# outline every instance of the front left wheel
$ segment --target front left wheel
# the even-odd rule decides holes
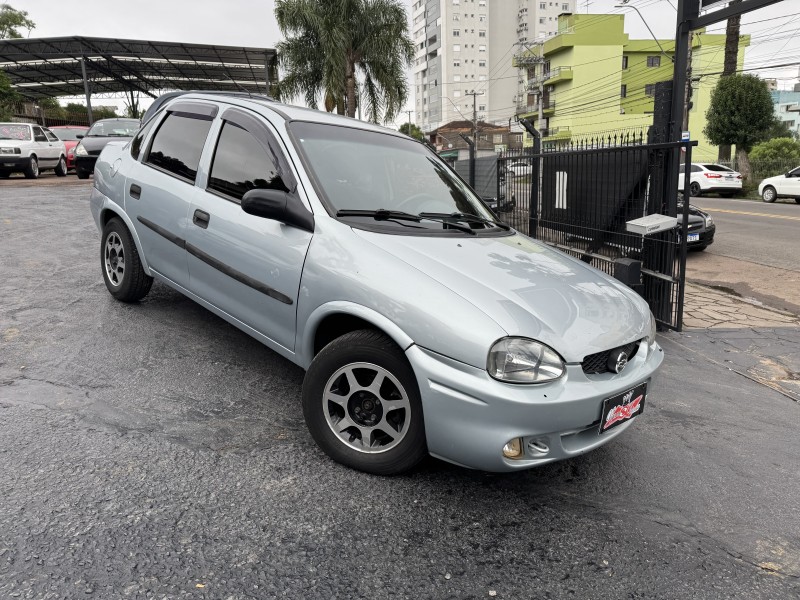
[[[302,400],[304,417],[312,437],[324,452],[338,462],[352,468],[377,475],[396,475],[412,469],[427,453],[421,400],[415,375],[404,354],[390,338],[375,330],[360,330],[343,335],[330,343],[317,354],[307,372],[303,383]]]
[[[145,297],[152,286],[153,278],[147,275],[144,269],[136,247],[131,235],[124,223],[119,218],[111,218],[103,229],[101,247],[101,265],[104,281],[109,292],[118,300],[125,302],[135,302]]]

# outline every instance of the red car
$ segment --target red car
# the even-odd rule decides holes
[[[67,153],[66,158],[67,169],[71,170],[75,168],[75,148],[80,140],[79,136],[85,136],[89,128],[84,126],[53,126],[48,128],[65,144]]]

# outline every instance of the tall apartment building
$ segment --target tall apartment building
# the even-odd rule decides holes
[[[507,122],[516,112],[519,74],[512,57],[524,50],[526,44],[544,39],[558,32],[558,14],[574,12],[576,0],[415,0],[412,6],[412,38],[416,47],[413,68],[413,81],[415,104],[415,123],[427,133],[450,121],[472,119],[474,106],[477,110],[479,120],[495,123]],[[472,92],[480,94],[473,100]]]

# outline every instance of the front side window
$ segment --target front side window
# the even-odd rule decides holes
[[[212,121],[208,119],[198,118],[177,113],[170,113],[163,121],[155,135],[145,162],[185,179],[193,183],[196,177],[200,159]]]
[[[34,136],[34,140],[38,142],[45,142],[48,140],[47,139],[44,133],[40,127],[34,127],[33,130]]]
[[[288,191],[274,162],[263,147],[251,133],[231,122],[225,122],[220,134],[214,156],[207,188],[235,199],[240,200],[246,192],[255,189],[276,189],[282,191]]]
[[[289,125],[294,143],[304,158],[305,165],[312,173],[317,192],[326,200],[327,207],[334,215],[340,210],[355,210],[374,211],[382,209],[400,211],[416,215],[423,213],[447,214],[462,213],[496,222],[495,218],[468,187],[440,159],[421,144],[407,138],[365,130],[316,123],[294,122]],[[367,217],[343,217],[350,221],[369,224],[410,233],[442,232],[443,223],[422,219],[418,222],[384,220],[376,221]]]
[[[44,130],[44,132],[49,142],[58,142],[59,140],[52,132],[48,130]]]

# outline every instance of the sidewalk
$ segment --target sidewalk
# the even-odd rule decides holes
[[[702,358],[727,368],[734,373],[777,391],[796,402],[800,402],[800,316],[761,305],[757,302],[736,296],[714,288],[687,283],[685,297],[683,333],[665,333],[681,349],[685,359],[693,362]]]

